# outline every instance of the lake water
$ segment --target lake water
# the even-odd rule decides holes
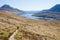
[[[32,12],[31,14],[29,13],[20,15],[21,16],[32,19],[37,20],[38,20],[39,17],[32,16],[33,14]]]
[[[19,16],[23,16],[23,17],[32,19],[37,20],[60,20],[60,18],[49,18],[39,17],[33,16],[32,17],[33,13],[25,13],[27,14],[23,14]]]

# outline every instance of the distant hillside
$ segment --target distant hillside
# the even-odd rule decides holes
[[[1,8],[0,6],[0,10],[3,10],[12,12],[16,12],[20,14],[26,13],[25,12],[16,8],[14,8],[10,6],[5,4],[5,6],[4,4]]]
[[[60,20],[60,4],[58,4],[49,9],[45,10],[43,10],[33,15],[33,16],[42,17],[44,17],[42,19],[48,18],[48,19],[52,18],[53,19]]]
[[[60,4],[57,4],[50,9],[49,10],[49,11],[56,12],[60,12]]]

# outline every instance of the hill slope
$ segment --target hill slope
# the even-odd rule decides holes
[[[60,4],[57,4],[51,8],[47,10],[43,10],[33,15],[33,16],[42,17],[42,19],[51,20],[51,19],[54,20],[60,20]],[[41,19],[40,17],[39,19]]]
[[[19,32],[15,35],[15,39],[20,40],[20,39],[23,40],[60,40],[60,21],[56,20],[33,20],[22,17],[18,16],[17,15],[12,13],[13,12],[5,11],[1,11],[0,9],[0,38],[1,40],[5,40],[8,39],[15,30],[19,30]],[[16,28],[19,27],[19,29]]]
[[[21,14],[25,13],[25,12],[16,8],[14,8],[6,4],[2,6],[1,5],[0,10],[10,11],[11,12],[15,12],[19,14]]]
[[[56,4],[56,5],[49,9],[49,11],[56,12],[60,12],[60,4]]]

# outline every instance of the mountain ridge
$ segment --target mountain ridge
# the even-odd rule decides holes
[[[33,16],[40,17],[44,17],[42,19],[48,18],[49,20],[51,18],[55,20],[60,20],[60,4],[56,4],[56,5],[49,9],[45,10],[43,10],[33,15]]]
[[[49,9],[49,11],[56,12],[60,12],[60,4],[56,4],[56,5]]]
[[[22,14],[26,12],[21,10],[20,10],[16,8],[14,8],[9,5],[6,4],[2,6],[1,5],[0,10],[3,10],[13,12],[17,12],[18,14]]]

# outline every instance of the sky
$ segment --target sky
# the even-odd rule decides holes
[[[41,10],[48,9],[52,7],[57,4],[60,4],[60,0],[0,0],[0,7],[5,4],[10,5],[12,7],[17,8],[21,10],[30,11],[34,11]]]

